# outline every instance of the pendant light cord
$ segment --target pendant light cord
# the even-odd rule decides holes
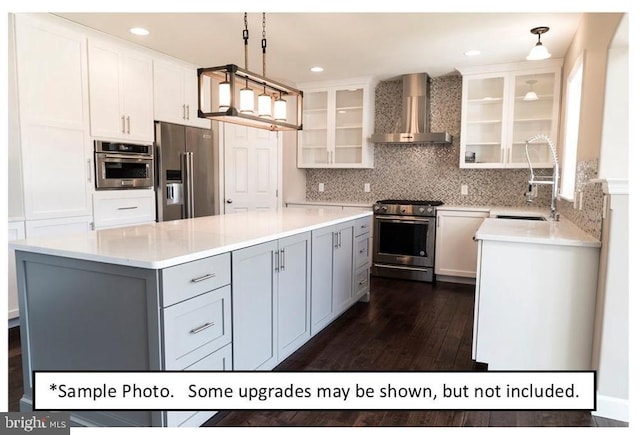
[[[266,49],[267,45],[266,34],[266,15],[263,11],[262,18],[262,39],[261,43],[263,56],[263,77],[266,77]]]
[[[245,11],[244,16],[244,25],[245,27],[243,31],[244,47],[244,65],[246,70],[248,70],[248,42],[249,36],[248,25],[247,14]]]

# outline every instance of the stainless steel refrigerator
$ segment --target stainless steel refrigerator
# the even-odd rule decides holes
[[[212,130],[185,126],[163,122],[155,122],[156,162],[157,166],[156,201],[157,221],[165,221],[214,215],[215,188],[214,143]]]

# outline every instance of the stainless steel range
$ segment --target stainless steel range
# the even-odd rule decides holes
[[[374,221],[374,245],[372,275],[430,282],[434,282],[434,275],[433,271],[435,255],[436,206],[444,204],[440,201],[386,200],[382,200],[373,205]]]

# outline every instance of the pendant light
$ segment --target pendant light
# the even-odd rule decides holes
[[[523,98],[523,101],[535,101],[539,99],[539,98],[536,93],[533,89],[533,85],[538,82],[536,81],[538,80],[527,80],[526,82],[529,86],[529,90],[525,95]]]
[[[263,86],[263,92],[258,97],[258,116],[264,118],[271,118],[271,107],[272,101],[271,96],[267,94],[266,90],[266,86]],[[263,76],[266,76],[266,49],[267,45],[266,36],[266,15],[267,14],[263,13],[262,28],[262,39],[261,43],[263,58]]]
[[[262,75],[248,71],[248,38],[249,40],[247,13],[245,13],[243,35],[244,45],[245,69],[233,64],[198,69],[198,117],[224,122],[229,122],[241,125],[270,130],[302,130],[302,103],[303,93],[299,90],[266,77],[266,13],[262,15],[263,30],[262,35],[263,66]],[[211,106],[216,107],[217,111],[212,110]],[[218,104],[210,103],[217,100]],[[207,98],[210,93],[212,98]]]
[[[545,46],[541,44],[540,35],[549,31],[549,27],[535,27],[529,31],[533,34],[538,34],[538,41],[534,47],[531,50],[529,54],[526,58],[528,60],[542,60],[551,57],[551,55]]]

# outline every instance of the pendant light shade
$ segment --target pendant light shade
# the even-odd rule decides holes
[[[247,82],[244,87],[240,91],[240,112],[247,114],[254,114],[254,91],[249,87]]]
[[[219,108],[217,109],[221,112],[227,111],[229,109],[231,102],[231,88],[230,83],[226,74],[224,81],[219,84],[218,87],[219,96],[218,101]]]
[[[287,104],[285,100],[284,100],[281,95],[274,103],[274,119],[277,121],[282,121],[286,120],[287,116]]]
[[[528,60],[542,60],[551,57],[551,55],[545,46],[541,44],[540,35],[549,31],[549,27],[537,27],[530,30],[531,33],[538,35],[538,40],[535,46],[531,50],[529,54],[526,58]]]
[[[271,112],[272,100],[271,96],[266,93],[266,89],[263,88],[263,93],[258,96],[258,116],[262,118],[271,118]]]

